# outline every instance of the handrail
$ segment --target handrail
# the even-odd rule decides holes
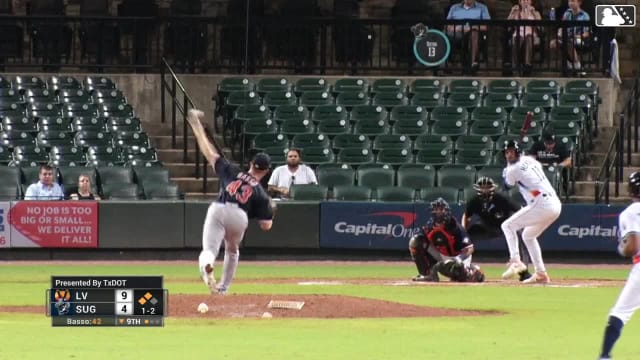
[[[640,114],[640,78],[636,78],[634,81],[634,85],[625,104],[624,110],[627,121],[627,127],[624,133],[626,136],[627,147],[626,151],[627,165],[631,165],[631,157],[632,151],[638,153],[639,130],[638,130]],[[632,146],[632,133],[633,135],[633,149]]]
[[[619,185],[622,180],[623,162],[623,143],[622,136],[625,126],[625,118],[623,113],[619,113],[620,125],[620,129],[615,129],[614,134],[611,140],[603,163],[597,176],[595,183],[595,203],[598,204],[604,199],[605,203],[609,205],[610,195],[610,184],[612,172],[615,169],[613,173],[615,184],[615,197],[619,197]]]
[[[183,123],[182,129],[183,143],[182,147],[183,153],[183,162],[188,163],[189,140],[188,123],[186,119],[188,110],[198,108],[173,70],[167,61],[163,56],[161,71],[161,122],[165,124],[166,118],[166,96],[165,91],[169,93],[171,104],[172,149],[177,149],[177,139],[178,125],[176,119],[176,109],[180,111]],[[195,169],[194,167],[195,178],[199,179],[202,171],[202,192],[207,193],[208,163],[202,156],[195,140],[193,144],[195,152]],[[205,129],[207,136],[211,138],[214,146],[220,155],[224,157],[223,149],[217,143],[205,125]],[[165,77],[170,75],[170,84]],[[181,92],[182,102],[180,100],[178,90]]]

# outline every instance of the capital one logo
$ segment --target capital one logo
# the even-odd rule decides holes
[[[378,217],[392,217],[400,218],[401,223],[387,221],[382,223],[374,222],[369,222],[365,224],[352,224],[346,221],[337,222],[334,226],[334,230],[338,233],[345,234],[353,234],[354,236],[367,235],[386,235],[383,239],[394,238],[409,238],[420,231],[420,227],[413,226],[417,216],[414,212],[405,212],[401,211],[395,212],[391,211],[389,212],[379,212],[368,214],[365,216]]]

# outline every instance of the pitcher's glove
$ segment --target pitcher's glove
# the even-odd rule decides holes
[[[635,256],[638,252],[638,233],[633,231],[626,233],[623,237],[618,240],[618,252],[621,256],[626,257],[630,257]]]

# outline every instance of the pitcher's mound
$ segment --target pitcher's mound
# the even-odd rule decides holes
[[[388,301],[347,296],[329,295],[203,295],[191,295],[178,294],[170,295],[169,316],[178,317],[245,318],[260,318],[266,312],[271,313],[274,318],[374,318],[387,317],[431,317],[454,316],[471,316],[494,315],[500,313],[492,311],[476,311],[427,307],[397,303]],[[303,301],[304,305],[301,310],[268,308],[270,300],[295,301]],[[196,311],[199,303],[204,303],[208,304],[209,312],[203,314]]]

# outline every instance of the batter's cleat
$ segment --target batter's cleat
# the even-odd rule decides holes
[[[521,283],[526,284],[531,284],[535,283],[542,284],[550,283],[550,279],[547,273],[545,272],[535,272],[531,277],[527,279],[522,281]]]
[[[227,289],[223,287],[222,288],[221,286],[216,288],[216,293],[219,295],[226,295],[227,293]]]
[[[518,273],[519,279],[519,281],[523,281],[530,278],[533,275],[527,270],[523,271]]]
[[[439,278],[437,272],[431,272],[430,274],[426,275],[422,275],[420,274],[416,276],[412,279],[412,281],[421,282],[439,282]]]
[[[216,283],[214,275],[214,269],[212,265],[208,264],[206,265],[201,270],[201,276],[205,284],[208,288],[212,294],[217,293]]]
[[[509,264],[509,265],[506,271],[502,274],[502,278],[505,279],[509,279],[519,273],[527,270],[527,268],[525,264],[520,261],[514,261]]]

